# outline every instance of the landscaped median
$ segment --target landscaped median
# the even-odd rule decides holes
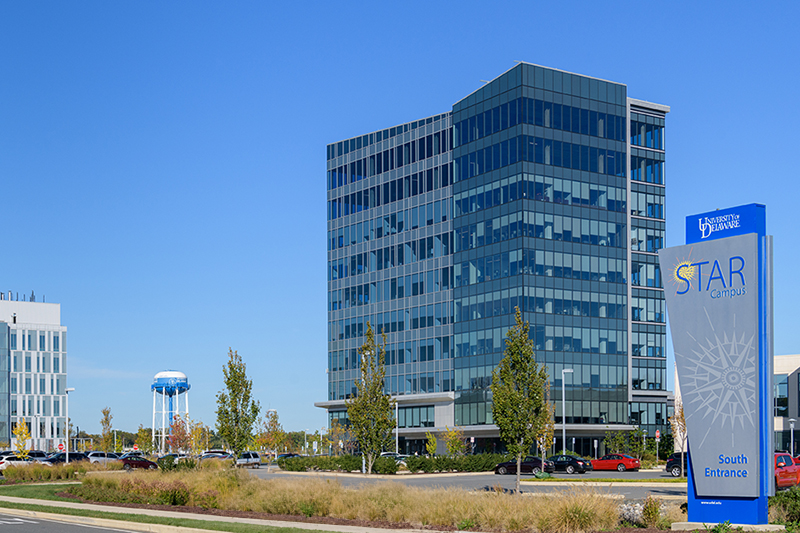
[[[41,499],[46,491],[53,498],[68,499],[68,494],[85,500],[143,506],[157,505],[159,509],[178,509],[223,514],[250,513],[265,519],[288,516],[355,521],[353,525],[368,525],[374,527],[403,527],[511,531],[534,529],[544,532],[594,531],[615,528],[621,524],[621,507],[605,490],[591,487],[574,487],[536,498],[516,496],[501,489],[473,492],[460,489],[420,489],[393,482],[366,484],[357,488],[348,488],[335,481],[316,478],[261,480],[239,470],[223,470],[164,473],[158,472],[137,472],[120,476],[99,474],[85,477],[80,485],[20,486],[0,487],[0,496],[30,495]],[[682,518],[678,506],[655,501],[662,525]],[[662,508],[667,515],[660,515]]]

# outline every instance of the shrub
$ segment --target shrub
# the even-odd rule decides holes
[[[3,471],[4,477],[8,480],[12,480],[22,482],[36,481],[67,480],[75,479],[90,471],[95,471],[118,470],[122,468],[121,463],[109,463],[108,468],[104,465],[90,463],[86,461],[81,461],[68,464],[57,464],[52,466],[48,466],[41,464],[34,464],[16,467],[12,466]]]
[[[774,517],[775,522],[779,523],[788,524],[796,522],[800,522],[800,488],[794,487],[790,489],[778,493],[774,496],[769,498],[769,509],[770,515]]]
[[[642,522],[645,527],[652,528],[659,527],[661,523],[661,502],[655,498],[649,493],[642,506]]]
[[[176,470],[177,466],[174,458],[170,456],[167,456],[160,458],[156,461],[159,469],[163,472],[168,472]]]
[[[569,533],[577,531],[598,530],[608,529],[616,526],[619,518],[615,503],[606,494],[595,491],[588,487],[577,487],[566,491],[562,491],[549,501],[548,505],[540,506],[540,512],[536,517],[536,525],[539,530],[546,533]]]
[[[394,458],[390,457],[378,457],[374,462],[373,467],[373,471],[377,474],[396,474],[398,469],[398,465]]]

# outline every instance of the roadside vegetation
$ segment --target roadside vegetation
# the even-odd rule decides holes
[[[88,472],[101,472],[118,470],[122,470],[123,466],[120,462],[109,462],[104,464],[96,463],[91,463],[87,461],[78,461],[68,465],[64,464],[60,464],[51,466],[35,464],[16,467],[14,466],[6,468],[3,472],[3,476],[6,482],[54,481],[63,480],[75,480],[80,478]]]
[[[392,482],[347,488],[335,481],[319,479],[288,479],[260,480],[234,468],[214,471],[177,472],[169,473],[139,472],[121,476],[98,475],[85,477],[81,485],[68,486],[63,489],[85,500],[121,503],[174,505],[274,514],[390,522],[417,527],[429,526],[460,529],[510,531],[533,529],[544,532],[564,533],[613,529],[622,523],[621,509],[617,500],[605,491],[590,487],[573,487],[551,495],[519,498],[510,496],[502,489],[474,492],[458,489],[419,489]],[[662,504],[653,498],[648,516],[652,517],[655,507],[662,524],[668,524],[668,514]],[[638,515],[629,513],[629,526]]]

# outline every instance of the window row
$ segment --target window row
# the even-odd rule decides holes
[[[613,283],[626,283],[625,259],[618,259],[567,253],[525,249],[511,251],[454,264],[454,277],[455,287],[460,287],[521,274],[608,282]]]
[[[10,398],[10,416],[61,416],[60,401],[59,397],[51,397],[47,396],[35,398],[32,396],[22,397],[19,396]]]
[[[343,340],[362,337],[366,331],[366,325],[369,320],[375,332],[382,333],[391,333],[449,324],[453,323],[453,310],[452,301],[433,304],[379,313],[329,322],[329,341]]]
[[[400,125],[370,134],[338,142],[327,146],[327,159],[329,160],[339,156],[345,155],[350,152],[373,144],[416,129],[425,125],[437,122],[448,117],[450,113],[447,113]]]
[[[648,333],[633,331],[631,339],[632,347],[632,351],[631,355],[637,356],[658,357],[666,357],[665,348],[666,336],[662,334],[652,333]]]
[[[40,376],[22,375],[18,376],[12,375],[10,379],[10,394],[63,394],[63,384],[60,377],[48,376],[50,377]]]
[[[521,97],[458,122],[454,126],[454,146],[459,146],[515,126],[519,124],[528,124],[561,130],[579,134],[622,141],[626,141],[625,128],[626,117],[624,117],[526,97]]]
[[[383,183],[374,187],[354,192],[329,201],[327,207],[327,214],[328,220],[332,220],[349,215],[429,192],[451,185],[451,164],[446,164]]]
[[[449,130],[443,130],[435,133],[373,155],[349,163],[328,171],[328,189],[330,190],[386,172],[444,153],[450,150],[449,141]]]
[[[631,297],[631,317],[633,321],[652,322],[657,322],[661,323],[665,322],[665,301],[660,299],[637,297]]]
[[[631,156],[631,174],[630,179],[636,181],[660,184],[664,184],[664,162],[653,159],[636,156]]]
[[[61,358],[66,356],[54,354],[34,354],[19,352],[14,352],[11,357],[11,372],[25,372],[29,373],[34,372],[34,361],[35,363],[35,372],[56,373],[62,372]],[[62,370],[66,373],[66,367]]]
[[[669,423],[666,414],[666,404],[662,403],[636,402],[631,402],[630,407],[630,415],[629,424],[638,425],[642,426],[651,425],[663,426]]]
[[[428,259],[446,256],[452,254],[451,242],[453,238],[451,231],[441,234],[357,254],[328,262],[329,268],[328,281],[345,278],[371,272],[375,272],[394,267],[410,264]]]
[[[635,360],[634,358],[631,377],[632,381],[632,389],[637,390],[666,390],[666,360],[657,361],[655,360],[649,361]]]
[[[395,396],[439,392],[453,392],[453,370],[438,372],[423,372],[386,377],[384,383],[384,393]],[[329,400],[338,400],[354,398],[358,393],[353,380],[329,381]]]
[[[15,350],[20,349],[24,351],[48,351],[61,352],[61,332],[44,332],[28,331],[21,333],[12,330],[9,335],[9,350]],[[21,348],[18,347],[18,337],[21,337]],[[38,339],[38,345],[35,343]]]
[[[632,260],[631,281],[632,286],[640,286],[658,288],[663,288],[660,270],[660,266],[657,264],[643,262]]]
[[[513,313],[517,305],[525,312],[530,312],[588,317],[626,319],[626,295],[620,295],[534,287],[523,287],[516,287],[510,289],[456,299],[455,304],[455,322],[461,322]]]
[[[505,204],[523,198],[568,205],[595,207],[616,212],[626,212],[625,189],[573,180],[526,174],[517,175],[469,190],[454,195],[455,217]]]
[[[644,228],[634,228],[631,229],[631,250],[635,251],[652,252],[656,252],[662,248],[664,244],[664,230]]]
[[[630,126],[631,130],[630,141],[632,145],[641,146],[655,149],[664,150],[664,127],[659,125],[645,123],[632,120]]]
[[[444,268],[348,287],[329,292],[329,302],[328,311],[334,311],[375,303],[413,296],[422,295],[452,288],[452,267],[444,267]]]
[[[458,228],[454,231],[455,243],[455,251],[459,252],[520,237],[528,237],[613,247],[624,247],[626,230],[625,224],[586,219],[582,218],[526,211],[522,212],[517,212]]]
[[[543,164],[584,171],[621,177],[625,177],[625,153],[611,150],[524,135],[519,136],[478,150],[454,159],[454,181],[462,181],[522,161]]]
[[[658,195],[648,194],[637,192],[631,192],[630,199],[630,207],[632,215],[661,219],[665,219],[664,212],[664,195]]]
[[[435,427],[434,410],[434,406],[413,406],[409,407],[398,407],[398,415],[397,426],[401,428]],[[435,390],[435,377],[433,373],[426,373],[419,376],[420,384],[420,392],[424,387],[424,392],[438,392]],[[396,390],[396,387],[390,387],[391,390]]]
[[[445,336],[394,343],[388,343],[385,348],[385,363],[388,367],[392,365],[448,359],[452,357],[451,349],[452,343],[451,337]],[[346,350],[337,350],[329,353],[329,371],[355,370],[360,368],[361,360],[356,347]]]
[[[328,250],[334,250],[346,246],[378,239],[388,236],[446,221],[451,218],[452,209],[450,199],[444,199],[400,211],[359,223],[346,226],[328,232]]]

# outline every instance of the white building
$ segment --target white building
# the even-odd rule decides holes
[[[28,447],[33,449],[52,450],[64,441],[66,433],[66,415],[65,411],[67,376],[67,346],[66,342],[67,328],[61,325],[60,304],[46,303],[31,301],[13,301],[9,293],[0,295],[0,447],[17,445],[12,432],[23,419],[29,428],[32,440]]]

